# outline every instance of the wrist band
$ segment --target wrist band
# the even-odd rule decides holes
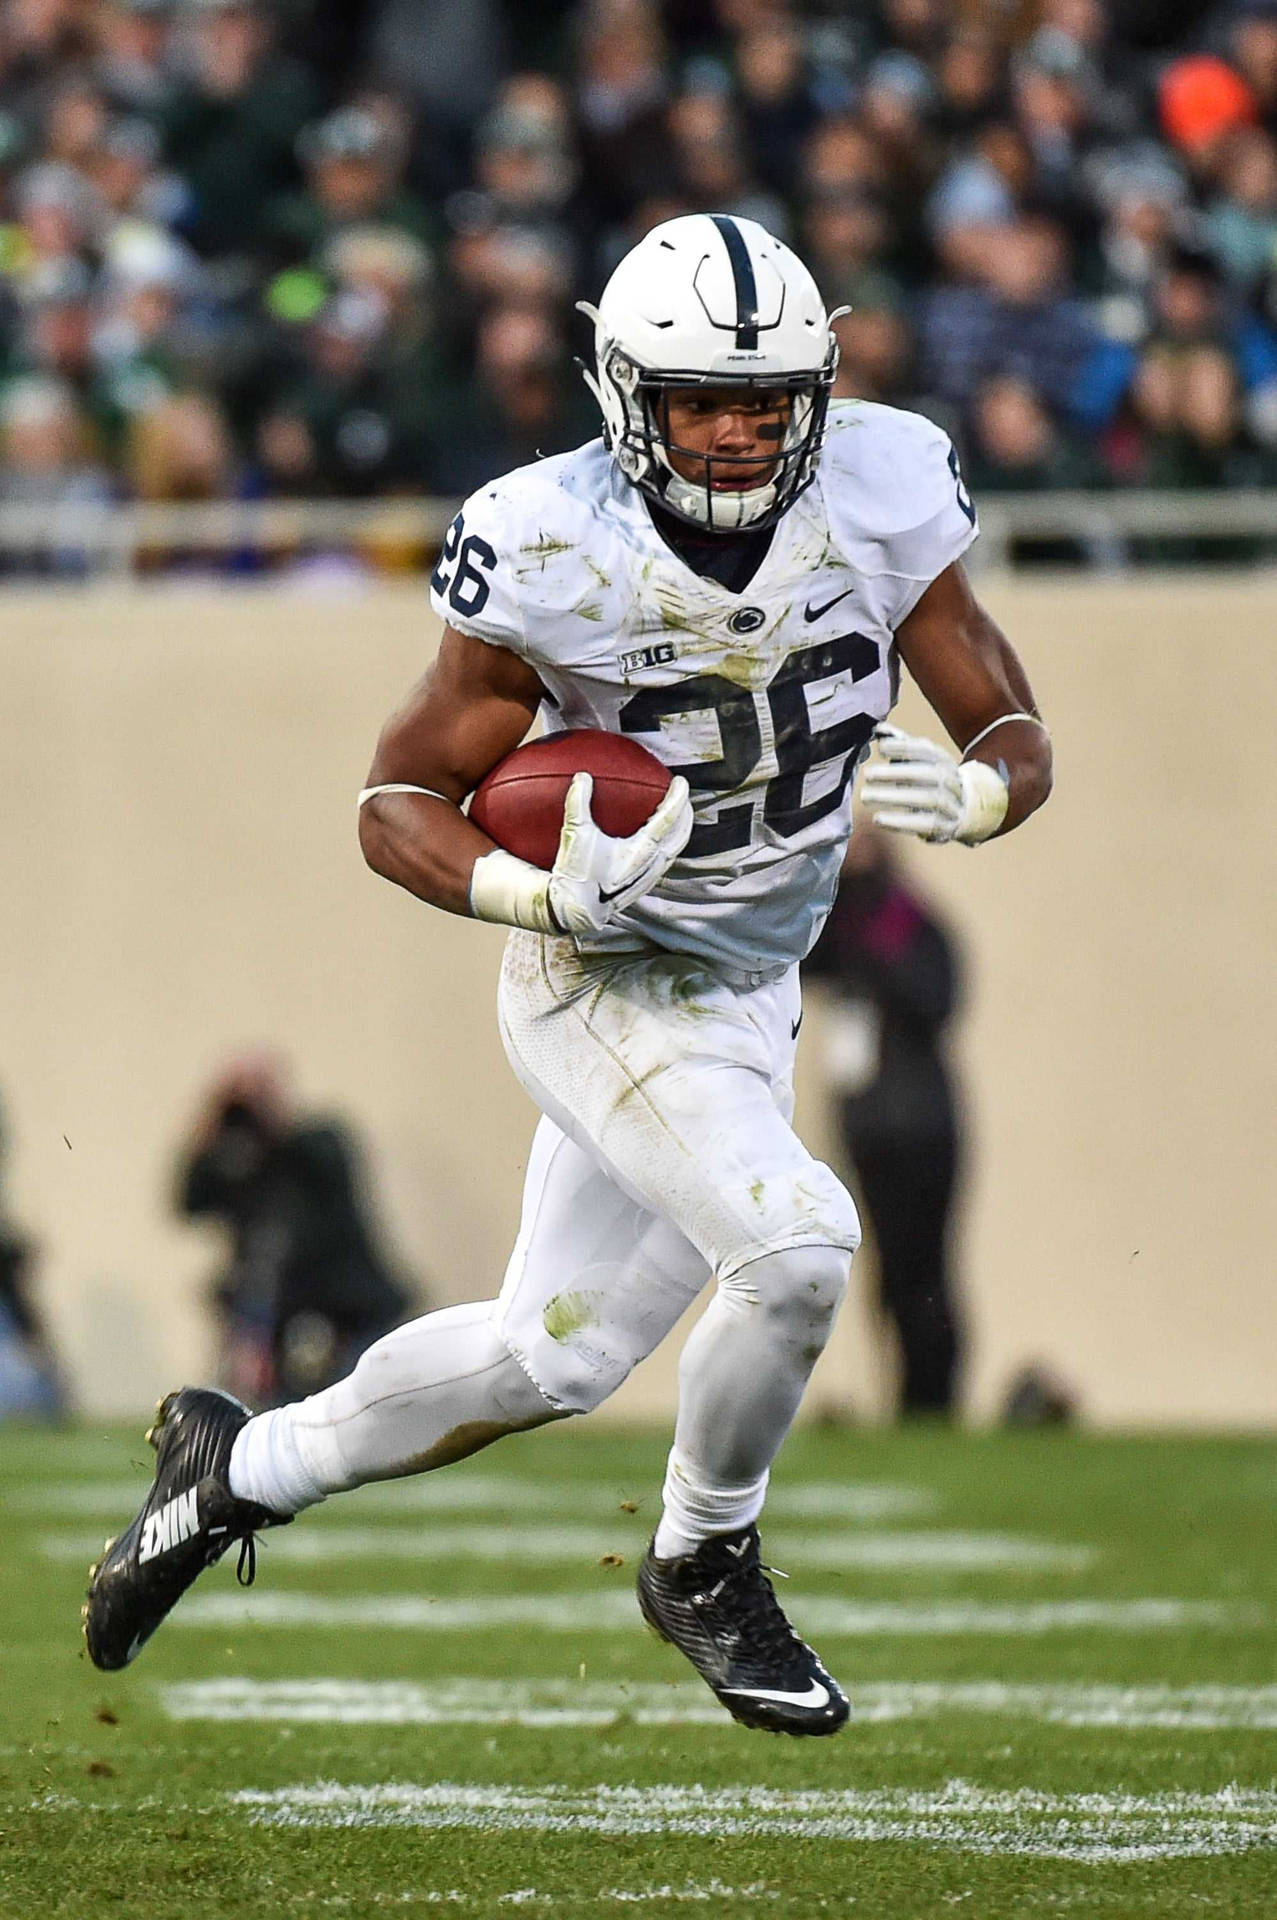
[[[1004,822],[1009,807],[1009,785],[1005,774],[983,762],[978,761],[961,764],[959,771],[963,794],[962,816],[954,837],[964,844],[971,845],[978,844],[995,834]]]
[[[475,919],[513,926],[540,933],[557,933],[562,931],[553,913],[549,897],[550,873],[498,848],[476,859],[472,872],[469,893],[471,913]]]
[[[1044,732],[1049,731],[1037,715],[1018,711],[1005,714],[996,719],[980,731],[963,749],[961,757],[964,761],[967,755],[990,734],[998,728],[1011,722],[1027,722],[1038,727]]]

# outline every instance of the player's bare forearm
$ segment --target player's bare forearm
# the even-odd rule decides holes
[[[360,844],[368,865],[376,872],[430,905],[461,915],[470,914],[470,885],[475,861],[493,849],[493,843],[454,806],[431,797],[409,794],[382,795],[364,805],[360,820]]]
[[[475,861],[493,850],[493,842],[460,811],[460,803],[528,731],[544,692],[536,674],[515,656],[448,628],[432,668],[382,730],[367,781],[369,787],[401,783],[429,789],[429,794],[403,793],[377,795],[360,809],[359,836],[365,859],[373,870],[430,904],[461,915],[470,914],[470,886]]]
[[[963,567],[956,562],[934,581],[895,635],[900,657],[962,754],[988,728],[993,728],[968,754],[1005,774],[1009,791],[1007,811],[999,833],[1009,832],[1042,805],[1052,789],[1052,752],[1046,728],[1015,720],[996,727],[992,724],[1008,714],[1039,714],[1025,670],[1008,640],[975,598]]]

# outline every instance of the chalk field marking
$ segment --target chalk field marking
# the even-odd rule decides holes
[[[1103,1863],[1232,1854],[1277,1846],[1277,1792],[1226,1787],[1215,1793],[1160,1793],[1147,1795],[1053,1794],[1029,1789],[995,1792],[955,1780],[939,1790],[789,1791],[759,1787],[519,1787],[441,1784],[301,1785],[274,1790],[240,1790],[226,1799],[256,1824],[281,1827],[390,1827],[630,1835],[677,1834],[709,1838],[786,1837],[865,1842],[911,1842],[976,1852]]]
[[[648,1535],[631,1526],[591,1527],[553,1524],[535,1527],[464,1525],[413,1527],[310,1528],[274,1533],[263,1544],[265,1563],[284,1562],[300,1565],[325,1565],[342,1560],[411,1562],[467,1559],[488,1562],[519,1562],[549,1566],[568,1560],[594,1562],[608,1553],[642,1554]],[[97,1540],[81,1534],[50,1534],[39,1540],[40,1550],[48,1559],[77,1562]]]
[[[612,1552],[641,1553],[647,1533],[633,1522],[625,1527],[618,1522],[608,1528],[558,1525],[525,1526],[455,1525],[416,1527],[304,1527],[270,1536],[264,1547],[267,1560],[314,1566],[343,1560],[430,1561],[465,1559],[550,1565],[572,1560],[595,1561]],[[1001,1534],[934,1531],[869,1532],[817,1538],[780,1531],[769,1537],[768,1549],[777,1564],[904,1574],[940,1572],[1081,1571],[1095,1559],[1093,1548]],[[98,1539],[78,1534],[48,1534],[39,1541],[41,1553],[55,1561],[73,1563],[91,1555]]]
[[[789,1557],[804,1566],[904,1573],[941,1571],[966,1572],[1042,1569],[1056,1571],[1079,1571],[1093,1563],[1097,1555],[1093,1547],[999,1533],[900,1530],[895,1532],[865,1533],[841,1538],[801,1538],[778,1533],[769,1547],[778,1561]]]
[[[641,1725],[720,1724],[728,1717],[700,1683],[655,1684],[467,1678],[437,1683],[311,1679],[276,1681],[226,1677],[169,1685],[159,1692],[164,1711],[174,1720],[437,1725],[608,1726],[626,1720]],[[853,1720],[864,1725],[962,1712],[1027,1719],[1048,1724],[1119,1729],[1218,1730],[1277,1730],[1277,1686],[1172,1688],[1167,1686],[1037,1685],[973,1682],[969,1683],[886,1683],[848,1688]]]
[[[337,1500],[308,1519],[308,1527],[348,1523],[351,1515],[395,1517],[437,1512],[455,1514],[500,1513],[514,1518],[534,1514],[601,1517],[615,1514],[624,1495],[614,1488],[568,1481],[524,1481],[509,1477],[437,1473],[367,1486]],[[860,1524],[924,1517],[938,1509],[938,1496],[928,1488],[894,1483],[811,1482],[773,1488],[768,1501],[768,1517],[801,1521],[834,1520]],[[150,1484],[144,1472],[135,1476],[59,1481],[12,1490],[5,1504],[14,1512],[123,1519],[139,1506]],[[655,1519],[660,1499],[656,1481],[634,1493],[649,1519]]]
[[[841,1520],[849,1522],[870,1523],[893,1519],[921,1518],[938,1511],[941,1503],[938,1494],[930,1488],[892,1483],[813,1482],[793,1485],[773,1485],[769,1491],[766,1511],[770,1519],[815,1520]]]
[[[259,1591],[196,1594],[174,1610],[170,1626],[220,1630],[239,1626],[481,1632],[512,1627],[569,1634],[629,1630],[638,1624],[637,1606],[630,1592],[492,1596],[346,1595]],[[1192,1628],[1228,1631],[1256,1625],[1265,1618],[1257,1609],[1163,1598],[984,1604],[962,1602],[865,1604],[801,1596],[793,1601],[792,1614],[801,1631],[832,1637],[1007,1635],[1032,1636],[1057,1632],[1157,1632]]]
[[[161,1689],[163,1710],[174,1720],[269,1721],[359,1724],[609,1726],[626,1717],[644,1725],[719,1724],[730,1718],[701,1683],[615,1685],[595,1682],[464,1679],[434,1684],[403,1682],[353,1682],[323,1679],[267,1682],[230,1677],[209,1681],[178,1683]]]

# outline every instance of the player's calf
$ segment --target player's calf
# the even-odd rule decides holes
[[[86,1646],[96,1667],[113,1671],[130,1663],[196,1577],[221,1558],[235,1541],[241,1542],[240,1583],[251,1584],[255,1568],[255,1531],[290,1519],[232,1495],[228,1478],[230,1455],[236,1436],[250,1416],[241,1402],[215,1389],[183,1388],[162,1400],[148,1438],[157,1453],[154,1482],[138,1515],[90,1570],[88,1594],[82,1613]]]

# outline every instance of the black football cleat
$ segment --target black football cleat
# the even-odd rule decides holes
[[[157,1453],[154,1483],[138,1515],[123,1534],[106,1543],[102,1557],[90,1570],[87,1599],[82,1611],[86,1644],[94,1665],[109,1672],[129,1665],[198,1574],[217,1562],[237,1539],[241,1544],[238,1578],[249,1586],[255,1574],[255,1531],[290,1519],[231,1494],[228,1477],[232,1443],[251,1414],[238,1400],[220,1390],[187,1387],[166,1396],[146,1437]]]
[[[638,1599],[643,1616],[658,1635],[682,1651],[735,1719],[752,1728],[795,1735],[826,1735],[838,1731],[848,1719],[849,1701],[814,1653],[787,1621],[761,1562],[758,1529],[754,1526],[710,1539],[685,1556],[662,1560],[649,1548],[638,1573]]]

